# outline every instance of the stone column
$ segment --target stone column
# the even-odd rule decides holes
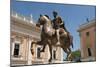
[[[31,48],[31,43],[32,41],[29,37],[28,40],[29,41],[28,44],[28,60],[27,64],[30,65],[32,64],[32,55],[30,50]]]
[[[57,51],[56,56],[59,62],[61,63],[63,60],[63,49],[62,51],[61,47],[57,47]]]
[[[61,56],[60,59],[61,57],[60,61],[63,62],[63,50],[59,47],[61,51]]]

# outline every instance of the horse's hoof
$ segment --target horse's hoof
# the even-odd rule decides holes
[[[44,52],[44,50],[39,51],[42,52]]]
[[[51,59],[49,59],[49,62],[51,62]]]

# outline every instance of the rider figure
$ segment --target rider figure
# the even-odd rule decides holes
[[[57,16],[59,14],[55,11],[53,11],[53,14],[54,18],[52,22],[53,22],[53,28],[55,29],[57,38],[57,42],[56,45],[60,45],[60,37],[59,30],[61,27],[62,25],[64,28],[64,24],[62,20],[61,21],[59,24],[56,20],[58,19],[56,18],[60,18],[61,20],[61,17]]]

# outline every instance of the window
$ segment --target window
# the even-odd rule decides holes
[[[37,58],[40,58],[40,52],[41,48],[37,48]]]
[[[86,36],[89,36],[89,32],[86,32]]]
[[[14,57],[18,57],[19,55],[19,43],[15,43],[14,52]]]
[[[88,56],[92,56],[91,51],[90,47],[89,49],[88,47]]]
[[[86,32],[86,46],[89,47],[90,47],[90,33],[88,32]]]
[[[56,51],[54,49],[53,54],[53,59],[56,59]]]

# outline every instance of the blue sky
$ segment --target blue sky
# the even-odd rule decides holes
[[[80,49],[80,45],[79,32],[78,34],[77,30],[81,24],[86,23],[86,18],[88,18],[90,20],[94,19],[96,16],[95,17],[96,7],[94,6],[85,5],[83,6],[84,5],[79,5],[65,4],[61,4],[47,3],[31,2],[21,2],[17,1],[17,3],[15,0],[11,0],[11,11],[14,11],[25,16],[30,16],[31,13],[33,16],[33,18],[36,22],[37,20],[38,19],[40,14],[46,15],[44,14],[47,14],[52,20],[53,18],[52,12],[54,11],[54,10],[58,12],[58,15],[62,17],[62,18],[65,23],[65,25],[69,32],[70,32],[74,39],[73,41],[74,47],[72,50],[75,50]]]

